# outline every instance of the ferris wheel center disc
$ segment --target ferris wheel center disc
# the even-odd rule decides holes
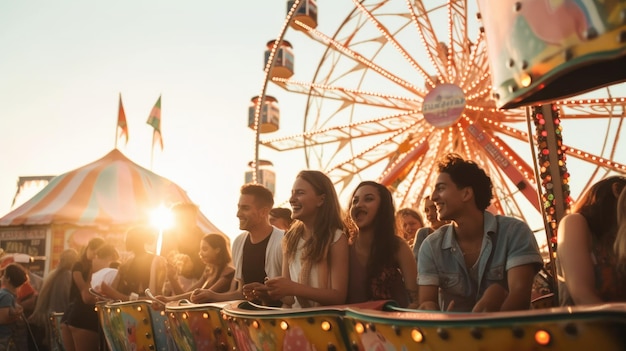
[[[422,109],[423,115],[426,121],[433,126],[439,128],[444,128],[452,125],[462,116],[466,103],[465,94],[461,88],[454,84],[445,83],[437,86],[433,89],[425,96]]]

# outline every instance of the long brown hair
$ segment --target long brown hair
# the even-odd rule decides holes
[[[573,213],[580,213],[586,220],[590,230],[595,237],[599,239],[603,239],[608,235],[614,234],[617,228],[617,198],[613,192],[613,184],[617,184],[617,188],[618,192],[622,190],[626,184],[626,177],[614,176],[598,181],[586,192],[582,196],[577,202],[574,209]]]
[[[370,186],[376,189],[380,198],[380,204],[373,220],[374,234],[366,267],[366,272],[369,281],[376,278],[383,270],[390,267],[394,268],[399,265],[396,259],[398,250],[402,239],[397,233],[396,222],[396,214],[392,196],[388,188],[381,184],[373,181],[363,181],[354,189],[351,199],[353,198],[359,188],[366,186]],[[404,209],[406,214],[409,215],[415,211],[411,209]],[[358,235],[358,230],[353,239],[354,240]]]
[[[302,170],[297,176],[311,185],[317,195],[324,195],[324,204],[318,210],[314,224],[313,232],[304,248],[302,255],[303,260],[311,262],[319,262],[326,258],[330,245],[337,230],[344,230],[344,225],[341,207],[340,207],[337,194],[331,180],[323,172],[312,170]],[[294,259],[297,249],[299,240],[304,235],[304,225],[301,221],[296,221],[284,236],[284,243],[287,256],[290,261]]]

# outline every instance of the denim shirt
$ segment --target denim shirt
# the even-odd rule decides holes
[[[418,284],[440,287],[440,301],[441,309],[446,311],[449,303],[454,300],[454,311],[471,311],[476,302],[481,298],[486,288],[492,284],[497,283],[507,287],[506,272],[513,267],[529,264],[534,264],[537,272],[543,263],[535,237],[527,224],[515,218],[496,215],[484,211],[484,235],[480,254],[476,264],[477,270],[477,280],[472,280],[464,260],[463,254],[457,242],[453,225],[444,225],[426,238],[419,251],[418,260]],[[491,261],[488,268],[489,255],[492,255]]]

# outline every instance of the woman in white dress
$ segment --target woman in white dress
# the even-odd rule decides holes
[[[331,305],[344,304],[347,296],[348,280],[348,241],[344,230],[345,226],[337,195],[331,180],[322,172],[311,170],[303,170],[297,176],[293,186],[290,201],[292,208],[292,218],[296,220],[283,238],[283,264],[282,277],[267,280],[265,285],[271,298],[282,299],[285,307],[313,307],[323,305]]]

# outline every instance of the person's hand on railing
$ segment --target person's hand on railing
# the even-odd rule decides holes
[[[164,310],[166,305],[169,300],[166,296],[158,295],[160,296],[154,296],[148,287],[144,292],[147,297],[151,300],[151,305],[153,309],[158,310]]]

